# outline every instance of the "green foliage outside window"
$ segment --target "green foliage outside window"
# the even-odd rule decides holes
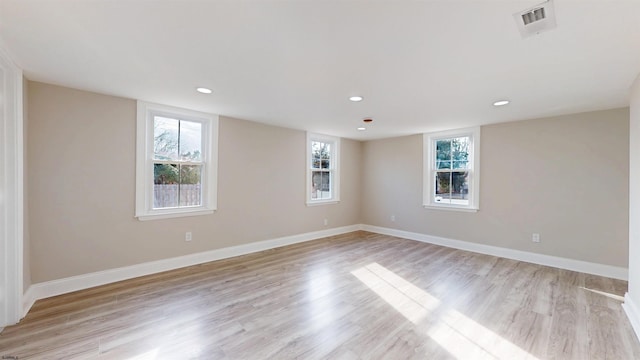
[[[448,171],[442,171],[437,173],[437,186],[436,193],[442,194],[451,193],[457,193],[461,194],[465,192],[468,174],[465,170],[468,169],[469,155],[469,137],[461,137],[457,138],[444,139],[436,141],[436,170],[450,170]]]
[[[177,163],[170,164],[154,163],[154,184],[201,184],[201,165],[185,165]],[[188,161],[199,162],[202,157],[200,150],[189,151],[180,154],[179,138],[175,134],[168,130],[159,131],[157,127],[154,132],[154,158],[157,160],[173,161],[178,153],[181,161]]]

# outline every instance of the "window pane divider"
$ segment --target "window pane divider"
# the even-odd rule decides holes
[[[183,161],[177,160],[152,160],[154,164],[163,164],[170,165],[174,164],[185,165],[192,165],[199,166],[204,164],[204,162]]]
[[[478,211],[479,207],[480,173],[480,127],[444,131],[436,133],[423,133],[423,204],[424,208],[473,212]],[[444,165],[448,167],[444,168],[437,168]],[[466,166],[459,168],[454,166]],[[442,184],[438,183],[442,179]]]
[[[136,128],[137,132],[136,143],[136,196],[135,217],[141,220],[152,220],[186,216],[196,216],[212,214],[217,208],[218,128],[219,119],[217,115],[138,101],[137,106]],[[177,159],[156,159],[155,144],[155,120],[159,117],[178,121],[177,136],[173,141],[177,141],[177,154],[171,150],[171,155]],[[176,182],[161,184],[155,184],[155,168],[166,166],[180,167]],[[177,193],[172,189],[170,193],[171,201],[156,207],[156,186],[178,186]],[[197,142],[199,136],[199,145],[193,147],[189,142],[182,143],[183,135],[187,134],[187,124],[194,131],[199,131],[199,135],[191,135]],[[195,151],[200,151],[199,160],[187,159],[181,155],[183,146],[189,152],[187,156],[195,156]],[[186,167],[198,168],[192,171]],[[186,123],[199,123],[199,125]]]

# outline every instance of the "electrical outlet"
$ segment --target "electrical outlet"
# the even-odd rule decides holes
[[[192,232],[186,232],[185,235],[185,241],[192,241]]]
[[[532,242],[539,243],[540,241],[540,234],[537,233],[533,233],[532,236]]]
[[[395,215],[391,215],[390,218],[391,221],[394,222],[396,221],[396,219]]]
[[[326,227],[328,224],[328,219],[324,219],[324,222],[323,222]]]

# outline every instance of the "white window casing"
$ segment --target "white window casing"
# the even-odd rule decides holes
[[[217,115],[210,114],[168,106],[138,101],[137,106],[136,185],[136,201],[135,216],[140,220],[149,220],[212,214],[217,208],[218,124],[219,120]],[[196,206],[182,206],[154,208],[154,164],[163,162],[154,158],[154,122],[156,117],[160,117],[178,120],[184,122],[197,123],[201,124],[201,160],[196,163],[190,161],[172,160],[171,163],[178,163],[185,166],[196,165],[201,167],[200,204]]]
[[[423,134],[423,207],[431,209],[436,209],[474,212],[479,210],[480,170],[480,127],[470,128]],[[457,168],[452,164],[457,161],[451,157],[451,168],[440,169],[437,165],[436,157],[437,153],[436,148],[438,141],[442,142],[453,141],[462,138],[468,141],[468,155],[465,168]],[[436,174],[445,174],[450,173],[452,179],[454,173],[467,173],[467,180],[464,185],[464,190],[457,194],[464,199],[458,200],[453,198],[453,190],[449,194],[449,199],[445,194],[444,199],[436,193]],[[447,186],[451,186],[451,181]]]
[[[340,202],[340,138],[331,136],[309,133],[307,133],[306,150],[306,203],[308,206],[329,204],[334,204]],[[313,148],[314,144],[318,146],[322,145],[323,158],[313,161],[314,153]],[[325,155],[328,159],[324,158]]]

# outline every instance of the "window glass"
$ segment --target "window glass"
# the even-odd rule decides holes
[[[307,174],[307,204],[315,204],[337,202],[339,198],[338,172],[339,170],[338,160],[339,139],[337,138],[319,135],[307,134],[307,140],[308,167]]]
[[[424,207],[445,207],[477,210],[478,206],[479,160],[479,128],[451,131],[424,135],[425,160],[424,193]]]
[[[136,216],[141,220],[159,219],[173,217],[212,214],[216,207],[217,191],[217,140],[218,116],[160,105],[146,103],[138,101],[136,181]]]

